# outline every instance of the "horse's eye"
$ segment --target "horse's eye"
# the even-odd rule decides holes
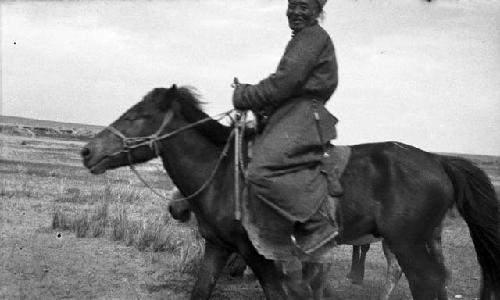
[[[138,119],[138,116],[136,115],[128,115],[123,118],[128,121],[133,121]]]

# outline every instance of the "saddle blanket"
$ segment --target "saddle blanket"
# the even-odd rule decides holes
[[[268,205],[261,201],[253,201],[247,197],[242,197],[242,223],[245,228],[252,243],[259,253],[268,259],[275,260],[286,261],[298,258],[303,261],[324,263],[333,261],[332,241],[325,244],[321,247],[310,254],[300,253],[299,249],[293,244],[291,237],[294,228],[294,224],[282,216]],[[348,146],[343,146],[335,145],[329,149],[329,154],[334,163],[329,171],[335,173],[340,177],[347,165],[351,154],[351,148]],[[342,218],[337,218],[338,223]]]

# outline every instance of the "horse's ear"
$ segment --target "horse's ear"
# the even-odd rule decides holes
[[[167,89],[166,94],[166,96],[171,97],[176,95],[177,93],[178,88],[176,84],[172,84],[171,88]]]
[[[159,105],[159,108],[163,111],[165,111],[170,108],[173,101],[172,101],[177,93],[177,85],[175,84],[173,84],[171,88],[166,90],[166,91],[163,95],[163,96]]]

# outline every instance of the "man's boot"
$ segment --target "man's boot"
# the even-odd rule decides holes
[[[295,223],[294,233],[291,238],[294,243],[299,249],[307,254],[310,254],[327,243],[335,239],[338,235],[339,229],[334,219],[336,206],[335,199],[328,197],[317,212],[309,219],[305,223],[299,222]]]

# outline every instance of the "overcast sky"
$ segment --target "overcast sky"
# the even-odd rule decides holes
[[[107,125],[154,87],[167,87],[174,83],[196,87],[207,103],[206,112],[213,114],[231,109],[231,80],[236,75],[243,82],[255,83],[274,71],[290,35],[285,16],[286,0],[186,0],[154,1],[27,1],[1,2],[2,114],[60,121]],[[339,62],[340,84],[327,106],[340,120],[338,143],[349,144],[389,140],[397,140],[431,151],[500,155],[500,0],[439,0],[429,3],[419,0],[330,0],[325,7],[326,15],[322,25],[331,35],[335,45]]]

